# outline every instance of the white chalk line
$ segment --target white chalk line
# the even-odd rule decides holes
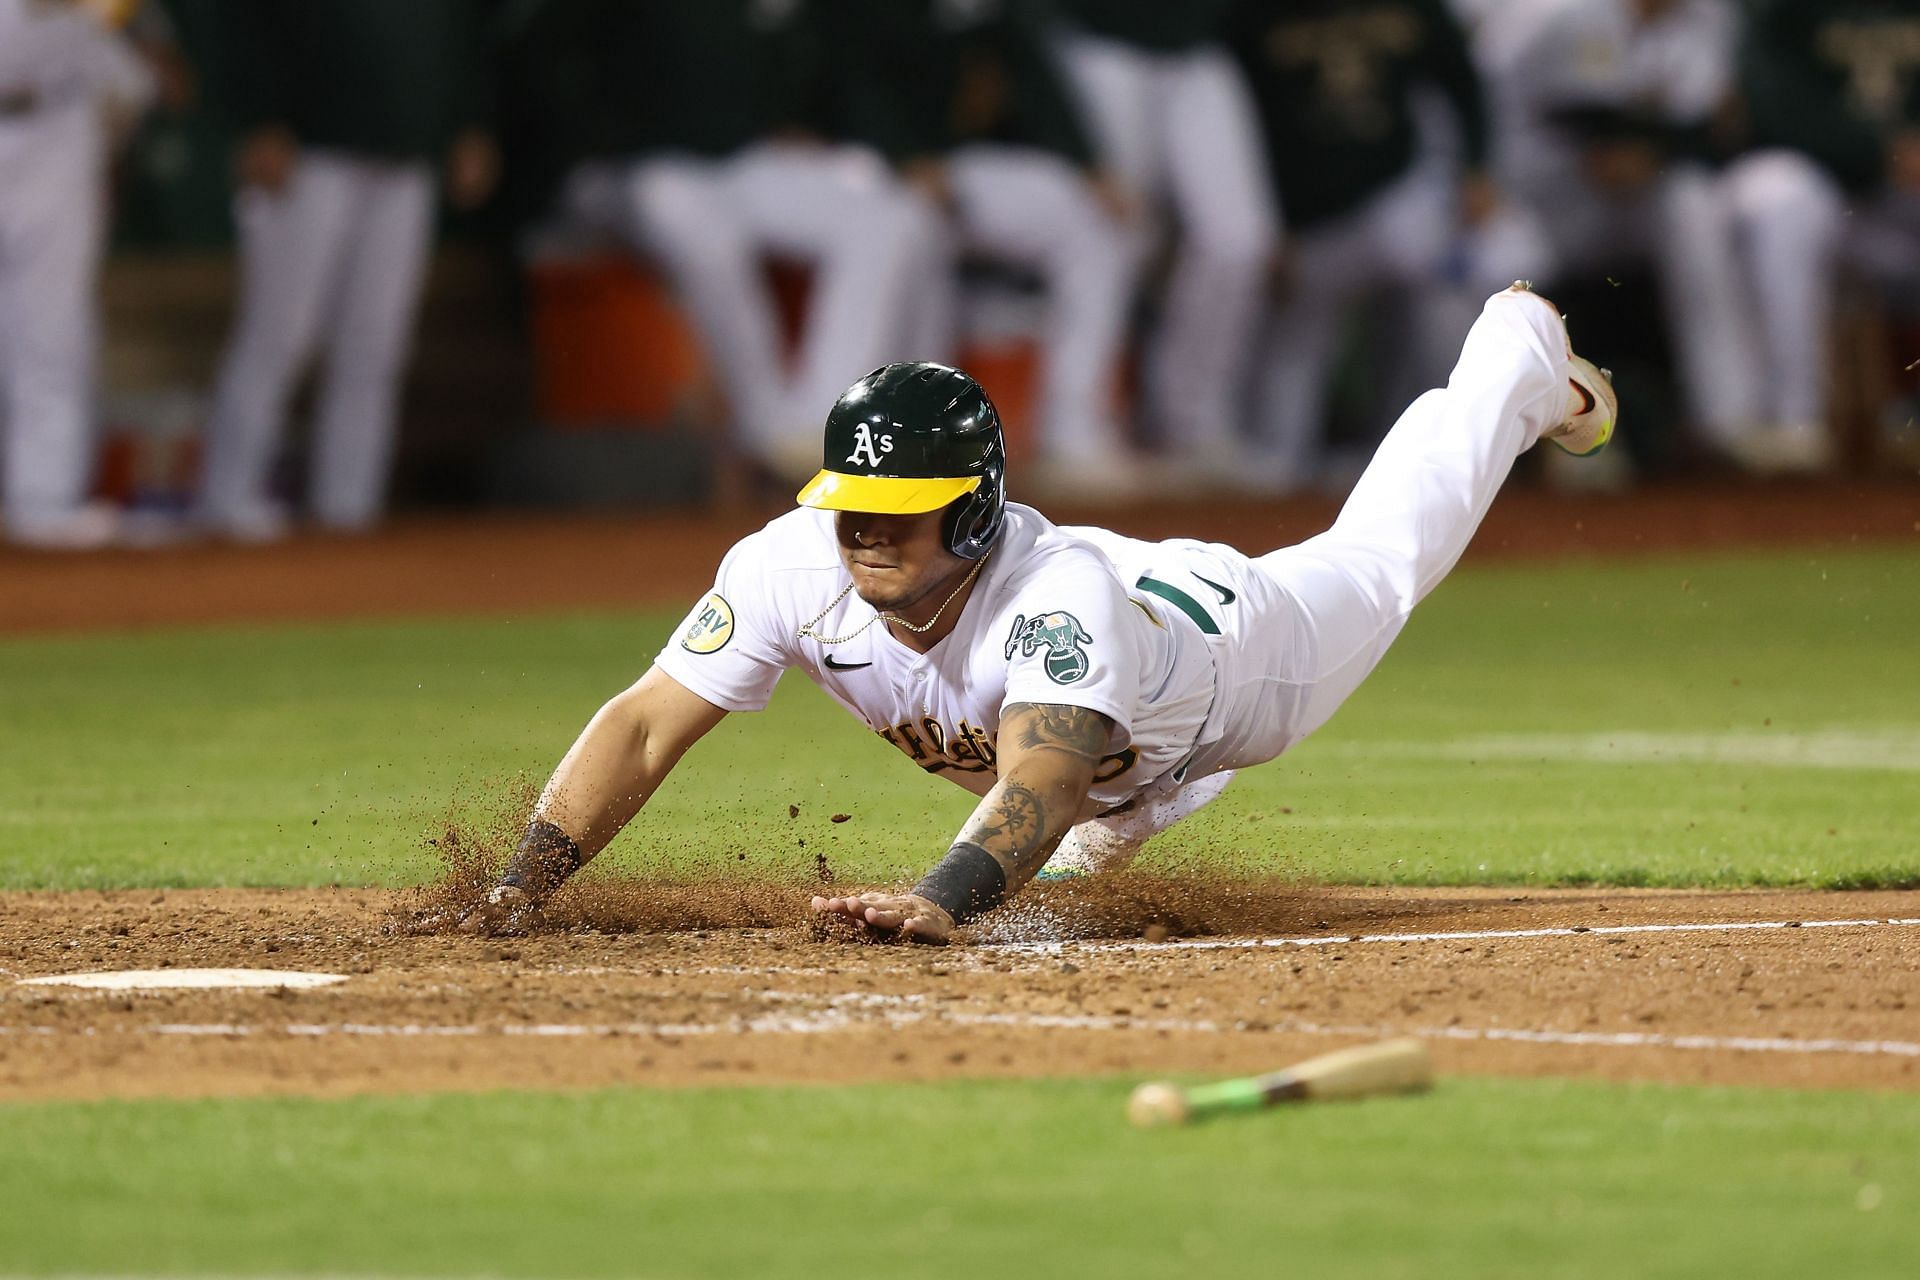
[[[1864,918],[1802,921],[1717,922],[1600,926],[1558,926],[1527,929],[1371,934],[1339,934],[1265,938],[1178,938],[1156,943],[1143,940],[980,941],[942,958],[963,967],[977,953],[1054,956],[1073,953],[1116,953],[1182,950],[1258,949],[1358,944],[1436,942],[1642,934],[1920,926],[1920,918]],[[550,972],[587,976],[764,976],[769,970],[759,965],[718,965],[714,966],[564,966]],[[797,976],[834,976],[842,971],[821,967],[782,967],[779,973]]]
[[[1011,942],[978,944],[981,948],[1013,953],[1056,955],[1069,950],[1094,953],[1181,950],[1250,949],[1360,944],[1463,941],[1558,937],[1844,928],[1901,927],[1920,926],[1920,917],[1800,921],[1710,922],[1605,926],[1567,926],[1518,929],[1418,933],[1344,934],[1270,938],[1222,938],[1170,939],[1159,943],[1142,940],[1103,942]]]
[[[1920,1058],[1920,1041],[1872,1040],[1620,1032],[1589,1032],[1509,1027],[1401,1027],[1381,1025],[1333,1025],[1292,1021],[1255,1024],[1198,1019],[1137,1018],[1132,1016],[934,1011],[909,1007],[921,999],[862,993],[859,1004],[880,1009],[878,1016],[858,1017],[843,1006],[803,1016],[767,1016],[712,1023],[540,1024],[460,1025],[339,1023],[258,1027],[245,1024],[163,1024],[134,1029],[142,1034],[196,1038],[239,1038],[283,1035],[294,1038],[475,1038],[492,1035],[514,1038],[641,1038],[663,1040],[745,1034],[819,1034],[902,1028],[927,1024],[1031,1030],[1067,1030],[1197,1034],[1227,1033],[1369,1038],[1410,1035],[1433,1040],[1500,1042],[1558,1046],[1807,1055],[1832,1054]],[[57,1027],[0,1027],[0,1034],[60,1034]],[[842,1006],[855,1002],[834,998]]]

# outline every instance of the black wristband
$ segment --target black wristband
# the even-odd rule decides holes
[[[912,892],[942,907],[957,924],[965,923],[997,907],[1006,897],[1006,873],[1000,863],[979,844],[964,841],[954,844],[941,862],[916,885]]]
[[[584,864],[585,858],[575,841],[555,824],[537,819],[529,825],[500,878],[499,885],[519,888],[537,903],[542,902]]]

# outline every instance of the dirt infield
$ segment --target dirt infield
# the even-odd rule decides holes
[[[511,1087],[803,1082],[1264,1069],[1364,1037],[1409,1033],[1429,1038],[1442,1072],[1920,1090],[1920,893],[1381,890],[1188,883],[1132,877],[1101,887],[1041,886],[1025,913],[946,950],[817,939],[801,919],[805,888],[725,882],[696,886],[625,886],[561,910],[556,930],[518,940],[407,932],[415,900],[367,891],[132,891],[0,896],[0,1098],[318,1094]],[[318,990],[105,992],[18,984],[18,979],[78,970],[187,967],[277,968],[346,974],[347,982]],[[1048,944],[1061,933],[1105,935]]]

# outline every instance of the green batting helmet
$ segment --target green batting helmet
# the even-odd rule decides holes
[[[1005,498],[1005,445],[999,416],[980,383],[962,371],[928,361],[888,364],[856,382],[836,402],[825,421],[823,469],[796,495],[799,504],[824,510],[911,514],[949,508],[943,530],[948,548],[961,558],[980,559],[990,548],[1003,526]]]

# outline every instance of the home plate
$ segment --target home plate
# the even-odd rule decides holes
[[[61,985],[110,990],[285,988],[315,988],[346,981],[346,975],[315,972],[260,969],[171,968],[167,969],[95,972],[56,975],[20,980],[20,985]]]

